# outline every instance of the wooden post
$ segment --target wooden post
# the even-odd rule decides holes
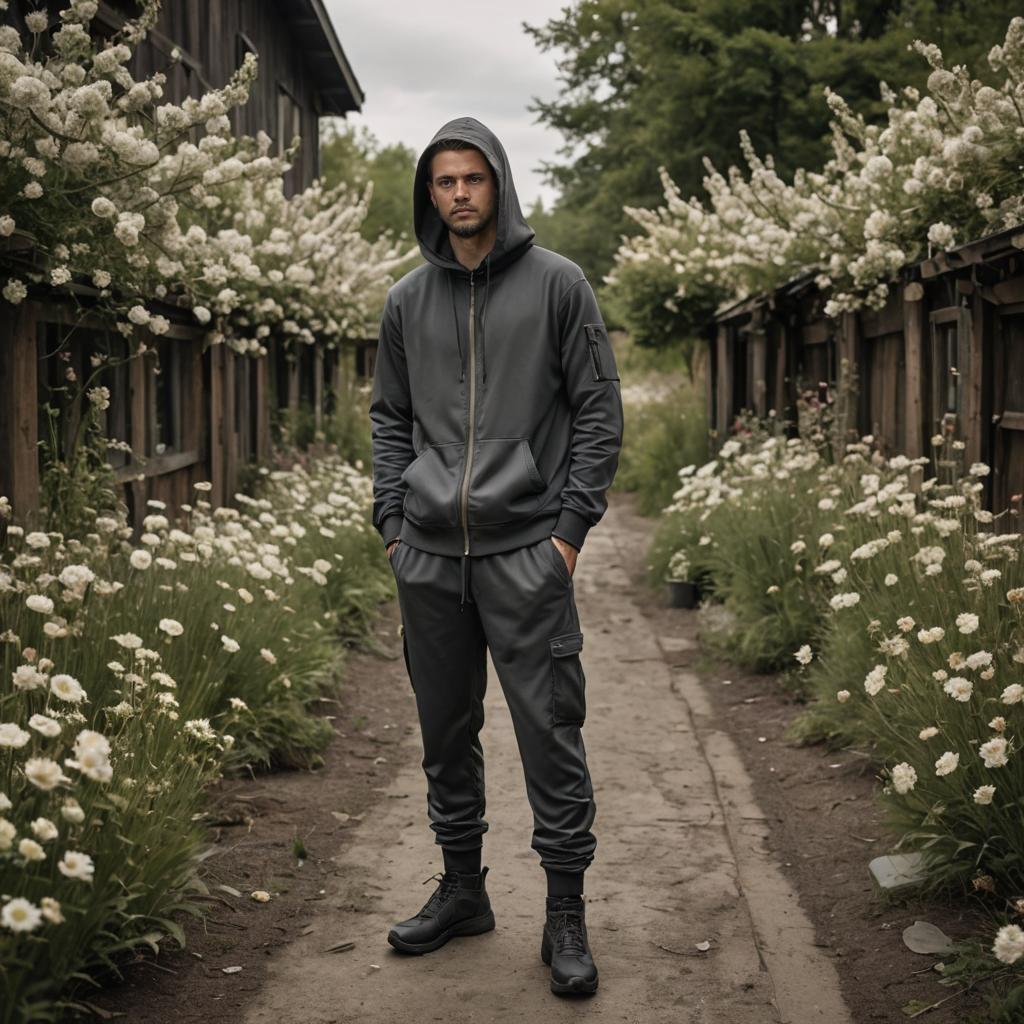
[[[269,386],[269,370],[268,361],[270,357],[269,353],[256,359],[256,424],[257,436],[255,440],[256,458],[261,464],[269,461],[271,449],[269,406],[270,401]]]
[[[220,343],[209,347],[207,354],[210,362],[209,429],[209,456],[210,478],[212,489],[209,495],[210,502],[216,507],[225,503],[223,398],[224,380],[224,344]]]
[[[316,344],[314,348],[314,428],[317,435],[321,432],[323,423],[324,385],[324,360],[322,344]]]
[[[766,349],[767,343],[764,325],[759,325],[750,335],[752,367],[752,379],[751,386],[753,405],[756,415],[762,418],[767,415],[767,382],[766,378],[767,354]]]
[[[728,327],[724,324],[719,324],[716,339],[716,353],[717,357],[716,376],[716,421],[715,425],[718,435],[716,449],[723,443],[727,436],[732,414],[731,403],[733,371],[728,351]]]
[[[225,348],[223,353],[222,372],[223,377],[221,430],[218,440],[223,449],[224,455],[223,461],[224,471],[225,505],[229,503],[237,488],[238,436],[235,428],[237,393],[237,370],[236,361],[247,357]]]
[[[24,525],[35,525],[38,518],[39,478],[37,387],[37,304],[26,301],[16,308],[8,305],[0,322],[0,493],[9,499],[16,519]]]
[[[922,389],[924,384],[923,359],[925,332],[924,287],[918,282],[910,282],[903,290],[903,326],[906,391],[905,426],[902,451],[910,458],[916,458],[925,454],[924,419],[924,397]]]
[[[152,357],[147,354],[134,354],[129,363],[129,387],[131,407],[131,435],[130,442],[133,452],[133,467],[135,471],[128,484],[133,500],[133,526],[136,531],[141,530],[143,519],[147,513],[145,479],[137,479],[144,475],[144,467],[139,460],[147,459],[153,454],[147,444],[147,379],[151,374],[153,362]],[[145,337],[138,328],[129,343],[137,350],[140,343]]]

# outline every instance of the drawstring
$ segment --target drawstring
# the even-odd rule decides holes
[[[485,260],[486,271],[485,280],[484,300],[481,306],[479,321],[479,326],[481,341],[481,350],[482,380],[485,384],[487,379],[486,360],[486,337],[484,323],[484,318],[489,297],[490,279],[490,257],[489,253]]]
[[[460,366],[460,382],[464,382],[465,378],[465,371],[464,360],[461,343],[461,336],[458,313],[455,300],[451,274],[450,272],[446,272],[446,276],[448,291],[453,313]]]

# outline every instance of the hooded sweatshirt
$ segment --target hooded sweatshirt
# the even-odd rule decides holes
[[[465,116],[445,124],[430,142],[458,138],[478,149],[490,165],[497,182],[497,238],[491,253],[471,272],[455,259],[447,229],[427,195],[429,145],[419,159],[414,186],[414,227],[425,262],[389,289],[381,321],[370,411],[373,437],[374,522],[386,545],[397,539],[432,553],[462,556],[488,555],[558,536],[579,550],[607,507],[605,493],[615,475],[622,434],[622,405],[614,357],[592,289],[575,263],[533,244],[533,234],[522,213],[504,149],[494,134],[477,120]]]

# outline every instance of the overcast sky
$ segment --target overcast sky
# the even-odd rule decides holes
[[[522,21],[537,25],[559,14],[568,0],[520,0],[487,2],[456,0],[433,3],[420,0],[324,0],[342,47],[366,96],[362,115],[349,115],[349,121],[366,125],[383,143],[403,142],[419,154],[439,127],[456,116],[476,116],[500,137],[508,153],[519,198],[525,210],[540,195],[549,206],[555,192],[543,183],[538,168],[542,161],[554,158],[562,136],[534,122],[536,117],[526,109],[532,98],[553,99],[559,92],[554,53],[541,53],[521,28]]]

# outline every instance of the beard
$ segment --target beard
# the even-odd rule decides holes
[[[468,222],[457,220],[453,217],[445,219],[446,226],[454,234],[463,238],[471,238],[481,233],[491,224],[495,216],[495,211],[493,207],[474,221]]]

